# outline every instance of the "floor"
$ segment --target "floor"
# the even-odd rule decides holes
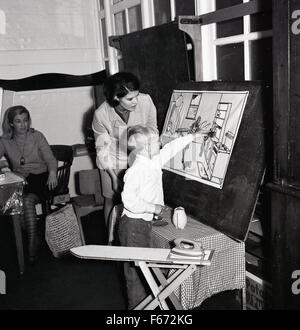
[[[5,310],[126,310],[126,303],[124,289],[124,281],[122,276],[121,263],[105,261],[81,260],[72,256],[61,259],[54,258],[46,243],[42,245],[39,259],[33,264],[26,264],[26,271],[21,277],[18,271],[12,226],[8,217],[2,217],[0,223],[0,269],[5,270],[7,278],[6,295],[0,295],[0,309]],[[83,227],[87,244],[106,244],[107,235],[105,230],[102,212],[97,212],[87,217],[83,220]],[[241,309],[235,298],[236,291],[227,291],[207,299],[198,309],[205,310],[232,310]]]

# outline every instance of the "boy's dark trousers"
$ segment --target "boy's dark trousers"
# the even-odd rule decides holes
[[[130,218],[125,215],[123,215],[118,225],[118,234],[121,246],[138,247],[151,247],[151,233],[152,225],[151,221],[146,221],[142,219],[138,219]],[[134,262],[124,262],[124,273],[126,281],[127,291],[128,305],[128,309],[132,309],[140,303],[147,296],[141,272],[140,272],[139,268],[135,267]]]

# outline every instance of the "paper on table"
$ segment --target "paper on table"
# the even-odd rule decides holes
[[[20,183],[26,181],[22,177],[12,172],[5,172],[5,177],[2,181],[1,179],[1,185],[11,184],[16,183]]]

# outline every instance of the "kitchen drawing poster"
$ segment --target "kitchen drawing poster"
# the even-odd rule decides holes
[[[241,121],[249,92],[245,91],[204,91],[174,90],[170,102],[161,137],[162,142],[165,143],[190,131],[197,123],[206,133],[203,139],[196,139],[182,151],[181,151],[164,166],[164,169],[168,170],[189,179],[197,181],[217,188],[222,189],[228,166]]]

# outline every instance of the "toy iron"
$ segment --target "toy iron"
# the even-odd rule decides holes
[[[173,254],[184,256],[189,256],[200,257],[204,255],[204,251],[202,246],[201,243],[193,241],[188,239],[182,238],[178,238],[174,240],[175,246],[171,251],[172,255]]]

